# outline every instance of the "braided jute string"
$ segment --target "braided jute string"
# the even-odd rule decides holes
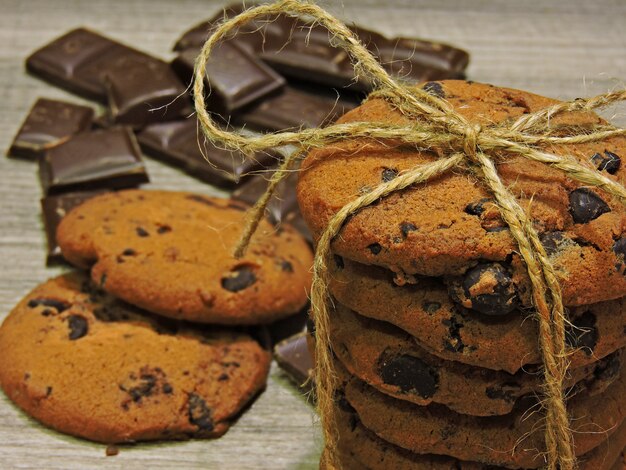
[[[207,138],[228,148],[248,154],[290,144],[300,149],[286,158],[271,179],[266,192],[253,208],[234,256],[242,256],[259,222],[264,216],[266,206],[280,180],[287,175],[297,159],[305,152],[337,142],[357,138],[398,140],[424,148],[450,149],[448,156],[413,168],[348,203],[333,216],[317,242],[311,294],[312,312],[316,326],[316,369],[315,376],[318,407],[331,467],[341,467],[335,456],[337,440],[333,407],[336,382],[329,333],[329,312],[331,304],[328,288],[327,264],[332,256],[331,243],[350,216],[388,195],[460,167],[474,174],[491,192],[502,216],[517,243],[531,282],[533,303],[538,317],[540,346],[544,371],[545,443],[549,470],[570,470],[576,466],[572,435],[564,399],[563,382],[568,366],[565,338],[566,315],[557,277],[529,217],[499,177],[494,159],[503,152],[516,155],[560,169],[569,177],[587,185],[597,187],[626,204],[626,189],[597,171],[587,168],[568,156],[560,156],[540,150],[538,146],[583,144],[626,135],[626,130],[604,125],[582,131],[573,129],[570,135],[554,135],[549,126],[549,119],[562,113],[591,110],[626,99],[626,89],[591,98],[560,103],[521,117],[515,122],[482,127],[469,121],[454,110],[448,102],[415,87],[407,87],[394,81],[344,24],[316,5],[295,0],[282,0],[251,8],[219,25],[205,43],[195,63],[194,98],[199,122]],[[309,129],[251,137],[221,129],[211,118],[205,107],[204,84],[207,60],[218,43],[233,36],[241,25],[255,19],[279,14],[303,18],[328,29],[334,44],[343,48],[351,56],[357,76],[368,78],[374,90],[367,99],[382,98],[412,121],[406,125],[394,125],[384,122],[356,122],[332,125],[323,129]]]

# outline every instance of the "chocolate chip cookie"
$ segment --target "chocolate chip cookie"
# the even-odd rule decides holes
[[[543,385],[543,377],[540,368],[527,368],[514,374],[461,364],[457,362],[442,360],[428,353],[415,342],[413,337],[393,325],[357,315],[345,307],[337,304],[330,317],[332,349],[349,372],[378,390],[393,397],[421,405],[440,403],[461,414],[480,416],[504,415],[511,412],[520,397],[540,392]],[[591,395],[603,392],[617,376],[621,367],[621,350],[593,364],[580,368],[570,370],[564,385],[569,388],[575,384],[580,388],[586,383],[595,383]]]
[[[9,398],[27,413],[44,424],[65,433],[104,443],[114,443],[161,439],[182,439],[192,437],[217,437],[225,432],[241,410],[264,388],[271,359],[268,351],[243,330],[208,327],[193,327],[188,324],[152,316],[99,291],[84,274],[72,273],[52,279],[34,289],[13,309],[0,328],[0,385]]]
[[[393,273],[383,268],[368,266],[335,256],[335,261],[329,264],[330,276],[330,290],[339,302],[362,315],[394,324],[414,336],[419,345],[431,353],[444,359],[496,370],[503,370],[513,374],[525,365],[541,363],[537,324],[528,311],[516,311],[507,316],[495,317],[473,312],[450,300],[446,286],[438,278],[420,278],[418,283],[399,286],[393,282]],[[568,328],[567,341],[571,354],[569,358],[572,368],[578,368],[592,363],[626,345],[626,300],[623,298],[568,310],[573,326]]]
[[[425,183],[416,185],[388,196],[352,215],[331,246],[336,254],[364,264],[382,266],[394,272],[398,283],[413,282],[415,275],[449,277],[453,293],[473,285],[470,293],[458,297],[460,303],[488,315],[507,314],[519,305],[532,306],[526,268],[517,254],[518,247],[486,188],[467,170],[459,168]],[[495,164],[505,186],[509,188],[529,215],[556,270],[566,306],[585,305],[626,296],[626,209],[621,202],[601,191],[583,186],[556,169],[502,151],[496,158]],[[331,218],[341,207],[380,184],[415,166],[431,163],[447,155],[441,148],[424,149],[399,142],[355,139],[311,151],[302,164],[298,186],[298,197],[302,213],[315,238],[319,237]],[[521,91],[462,81],[442,81],[441,92],[455,110],[471,122],[485,126],[515,119],[553,104],[558,101]],[[626,137],[615,137],[601,142],[576,145],[555,145],[544,150],[572,158],[589,169],[597,169],[606,177],[622,184],[626,183],[626,170],[620,163],[626,155]],[[412,121],[380,99],[372,99],[342,117],[339,122],[374,121],[405,125]],[[589,111],[554,115],[549,122],[551,134],[566,135],[573,127],[579,132],[605,122]]]
[[[57,234],[58,242],[64,257],[77,266],[91,269],[92,279],[104,290],[134,305],[171,318],[223,324],[252,324],[267,323],[297,312],[305,306],[311,278],[312,253],[308,245],[296,231],[287,224],[275,229],[266,221],[261,222],[245,257],[236,260],[232,254],[242,232],[248,206],[238,202],[182,192],[131,190],[97,196],[74,209],[60,222]]]
[[[379,392],[337,367],[340,378],[345,381],[345,399],[355,410],[364,426],[386,441],[418,454],[431,453],[447,455],[463,460],[477,461],[514,468],[537,468],[544,464],[541,454],[545,451],[544,436],[542,430],[542,414],[534,398],[524,401],[509,415],[490,417],[476,417],[457,414],[440,405],[419,406],[403,400],[397,400]],[[577,455],[583,455],[600,445],[620,427],[626,414],[622,397],[626,391],[626,366],[622,364],[619,378],[612,383],[602,395],[591,396],[583,388],[569,400],[568,407]]]

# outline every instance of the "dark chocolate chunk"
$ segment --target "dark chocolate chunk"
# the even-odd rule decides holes
[[[441,303],[434,301],[424,301],[422,304],[422,309],[427,313],[431,315],[437,312],[441,307]]]
[[[71,305],[68,303],[60,300],[49,298],[36,298],[31,300],[26,304],[30,308],[35,308],[41,306],[53,308],[59,313],[60,313],[68,309]]]
[[[42,157],[46,151],[63,143],[71,137],[90,128],[93,120],[94,112],[92,108],[62,101],[39,98],[32,107],[16,135],[8,152],[8,156],[35,159]]]
[[[594,314],[588,311],[572,320],[572,325],[566,325],[565,341],[570,348],[575,349],[582,348],[585,353],[590,357],[593,352],[598,340],[598,333],[596,325],[596,318]]]
[[[613,251],[618,261],[615,264],[616,269],[623,274],[626,274],[626,238],[619,238],[614,242],[613,247]]]
[[[540,241],[548,255],[552,255],[558,252],[565,243],[570,239],[564,236],[562,232],[556,231],[551,232],[547,232],[540,235]]]
[[[157,228],[157,233],[160,234],[164,234],[170,232],[172,230],[170,226],[166,225],[162,225]]]
[[[126,249],[122,252],[123,257],[124,256],[135,256],[137,253],[134,249],[130,248]]]
[[[444,348],[451,352],[461,352],[465,349],[465,345],[462,341],[460,330],[464,325],[454,315],[447,319],[442,320],[442,324],[448,328],[448,337],[443,339],[444,343]]]
[[[305,393],[312,389],[312,384],[311,375],[313,367],[313,362],[307,346],[306,333],[300,333],[277,344],[274,349],[274,357],[281,368],[285,371],[287,375],[299,388],[303,388]]]
[[[437,370],[433,368],[418,358],[404,354],[402,355],[389,358],[381,357],[379,361],[379,374],[385,384],[397,386],[404,393],[415,393],[424,398],[430,398],[435,394],[438,388],[439,376]]]
[[[212,431],[214,428],[211,409],[207,406],[206,402],[199,396],[193,393],[190,393],[188,401],[188,414],[189,422],[197,426],[202,431]]]
[[[509,383],[505,382],[505,383],[488,387],[486,390],[486,396],[491,399],[496,399],[503,400],[509,402],[514,402],[517,398],[519,392],[521,388],[519,384],[513,383]]]
[[[380,253],[382,249],[381,245],[378,243],[374,243],[369,245],[368,245],[367,249],[368,248],[372,254],[376,255]]]
[[[278,131],[290,128],[309,128],[322,127],[333,122],[339,117],[357,106],[357,101],[348,99],[331,92],[327,89],[299,86],[291,84],[276,94],[266,98],[259,103],[246,108],[237,113],[233,117],[233,122],[260,131]]]
[[[186,89],[167,63],[160,61],[148,56],[130,57],[126,61],[120,60],[117,67],[106,73],[105,80],[110,120],[115,123],[141,127],[147,124],[179,118],[190,113],[191,106],[188,97],[185,93]]]
[[[392,180],[397,177],[399,173],[397,169],[388,168],[384,168],[381,174],[381,180],[384,182],[388,182]]]
[[[136,135],[143,150],[149,155],[179,168],[193,176],[208,183],[225,187],[230,187],[244,179],[252,172],[273,166],[277,163],[278,157],[276,153],[258,152],[249,158],[242,153],[221,148],[212,144],[203,137],[195,119],[184,120],[154,124],[146,127]]]
[[[252,286],[257,280],[253,270],[248,266],[239,266],[232,271],[227,277],[222,278],[221,283],[223,288],[231,292],[238,292]]]
[[[605,150],[603,156],[599,153],[594,154],[591,159],[596,166],[598,170],[602,171],[606,171],[610,174],[615,174],[619,169],[621,165],[621,158],[616,154],[612,152]]]
[[[603,214],[611,211],[611,210],[604,200],[592,191],[586,188],[580,188],[571,192],[569,196],[570,207],[569,209],[575,223],[587,223],[597,218]]]
[[[99,34],[83,28],[79,28],[71,31],[60,37],[33,53],[26,61],[27,70],[35,75],[81,96],[102,102],[106,102],[107,96],[105,84],[105,78],[108,73],[128,67],[128,64],[138,61],[163,62],[149,55],[107,38]]]
[[[472,309],[487,315],[505,315],[517,308],[518,302],[517,296],[510,272],[502,265],[498,263],[482,263],[467,271],[461,280],[457,279],[449,283],[449,290],[452,298],[462,304],[464,300],[469,301]]]
[[[423,89],[430,94],[441,98],[445,98],[445,93],[441,84],[437,82],[428,82],[424,84]]]
[[[52,149],[39,161],[40,179],[45,194],[49,195],[86,189],[92,190],[105,188],[112,189],[133,187],[149,181],[135,137],[127,128],[114,128],[106,130],[100,130],[78,134],[67,142]]]
[[[467,214],[479,216],[483,213],[485,209],[484,207],[485,203],[492,201],[488,198],[483,198],[476,202],[471,203],[466,206],[464,210]]]
[[[294,272],[292,263],[286,260],[280,260],[280,262],[279,264],[282,271],[287,272],[293,273]]]
[[[418,230],[417,229],[417,227],[412,223],[408,222],[404,222],[400,224],[400,229],[404,238],[406,238],[410,232]]]
[[[56,230],[62,218],[72,209],[98,194],[102,194],[104,190],[99,191],[93,191],[77,192],[45,197],[41,200],[41,204],[48,249],[47,256],[47,264],[49,265],[60,262],[64,260],[56,239]]]
[[[138,236],[144,238],[149,236],[149,232],[143,228],[141,227],[136,227],[135,231]]]
[[[284,87],[286,80],[252,55],[244,48],[236,42],[231,41],[219,44],[212,52],[206,66],[206,78],[207,97],[206,104],[208,109],[224,116],[229,116],[236,110],[240,109],[274,93]],[[198,50],[189,49],[182,52],[174,60],[171,65],[184,84],[192,81],[195,60],[198,54]]]
[[[81,338],[85,336],[88,332],[88,322],[86,318],[80,315],[70,315],[68,318],[68,325],[70,329],[69,338],[71,340],[76,340]]]

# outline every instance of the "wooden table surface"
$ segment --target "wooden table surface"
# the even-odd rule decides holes
[[[474,80],[523,89],[558,98],[567,99],[601,93],[623,85],[626,78],[626,0],[525,1],[395,0],[347,0],[323,2],[338,17],[393,36],[420,37],[448,42],[465,48],[472,54],[467,76]],[[105,447],[50,431],[27,417],[0,394],[0,469],[24,468],[123,468],[316,469],[322,440],[314,411],[274,364],[266,391],[224,437],[216,440],[150,444],[122,447],[119,456],[105,457]],[[24,72],[24,59],[33,50],[74,27],[87,26],[166,59],[172,58],[171,47],[180,32],[215,13],[225,2],[214,0],[109,0],[91,1],[69,0],[2,0],[0,11],[0,148],[6,149],[32,103],[40,96],[82,102],[79,98],[29,76]],[[64,270],[45,267],[45,240],[39,205],[41,192],[34,163],[0,158],[0,321],[31,288]],[[211,194],[222,193],[171,168],[146,158],[152,188],[167,189],[183,188]],[[605,113],[615,124],[626,125],[626,107],[619,106]]]

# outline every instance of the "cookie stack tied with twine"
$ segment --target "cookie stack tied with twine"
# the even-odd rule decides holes
[[[480,468],[485,463],[515,468],[575,469],[578,457],[583,468],[609,468],[624,445],[623,409],[624,375],[620,373],[624,325],[626,197],[618,152],[626,151],[625,130],[612,127],[590,111],[626,99],[626,91],[563,103],[521,92],[468,83],[446,82],[409,89],[393,81],[343,24],[315,5],[286,0],[253,8],[217,27],[197,59],[194,95],[199,119],[207,138],[246,153],[294,143],[301,150],[286,159],[252,213],[236,254],[242,256],[275,186],[304,153],[310,152],[301,169],[299,188],[300,205],[317,241],[311,304],[315,330],[316,383],[319,410],[326,442],[322,464],[329,467],[449,468]],[[279,14],[309,18],[328,29],[333,40],[351,55],[358,75],[367,77],[375,86],[366,103],[331,127],[250,138],[218,129],[205,110],[203,82],[206,61],[214,46],[251,19]],[[453,396],[471,389],[478,383],[505,402],[479,417],[481,405]],[[532,364],[538,376],[526,378],[524,365]],[[447,327],[439,337],[428,324]],[[371,341],[354,337],[371,334]]]

